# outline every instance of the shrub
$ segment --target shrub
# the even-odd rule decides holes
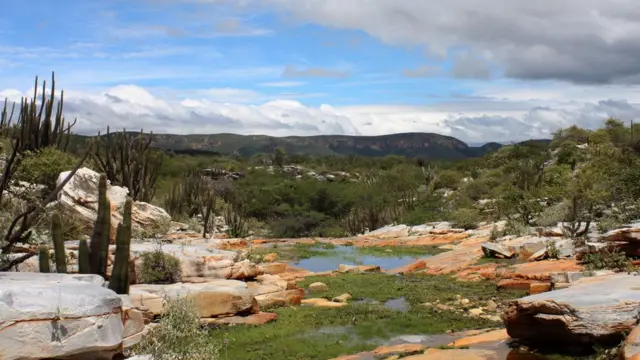
[[[477,228],[478,224],[481,220],[478,210],[470,208],[463,208],[454,211],[451,216],[451,220],[456,227],[464,228],[466,230],[473,229]]]
[[[152,360],[212,360],[217,358],[220,350],[220,345],[214,341],[205,330],[201,328],[199,316],[193,301],[187,298],[167,301],[164,314],[156,327],[135,346],[132,353],[150,355]]]
[[[180,281],[181,277],[181,271],[180,262],[176,257],[164,253],[161,248],[156,249],[156,250],[142,254],[141,277],[140,282],[147,284],[172,284]]]
[[[544,209],[538,217],[536,222],[538,226],[549,227],[556,226],[559,222],[563,222],[569,212],[569,204],[566,202],[561,202]]]
[[[528,226],[527,226],[521,222],[515,220],[509,219],[506,223],[503,229],[502,234],[504,236],[511,235],[518,236],[522,236],[527,234],[529,230]]]
[[[604,249],[599,252],[588,253],[583,256],[582,263],[585,264],[590,271],[601,270],[614,270],[619,272],[628,271],[632,266],[630,261],[623,252],[617,250],[609,251]]]
[[[78,159],[71,155],[62,151],[52,147],[48,147],[36,152],[28,152],[22,162],[16,174],[16,179],[34,184],[41,184],[47,187],[47,189],[52,190],[55,188],[57,179],[60,173],[69,170],[72,166],[78,162]]]

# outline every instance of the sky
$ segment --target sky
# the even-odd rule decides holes
[[[596,129],[609,116],[629,122],[640,116],[640,7],[632,0],[548,0],[526,1],[500,0],[37,0],[3,0],[0,15],[0,98],[18,102],[22,96],[32,96],[35,76],[48,81],[55,70],[56,90],[65,89],[65,117],[79,119],[73,131],[90,135],[106,129],[141,129],[158,133],[197,134],[217,133],[262,134],[277,136],[330,134],[375,135],[408,132],[431,132],[454,136],[473,145],[491,141],[505,142],[550,137],[556,129],[573,125]]]

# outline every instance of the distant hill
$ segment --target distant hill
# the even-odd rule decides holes
[[[331,155],[355,155],[371,157],[382,157],[390,155],[413,157],[419,157],[429,160],[458,160],[482,156],[503,146],[498,143],[490,143],[477,147],[470,147],[464,142],[456,138],[433,133],[404,133],[376,136],[357,136],[335,135],[275,137],[263,135],[242,135],[223,133],[220,134],[199,135],[154,134],[153,146],[175,152],[196,154],[225,153],[236,153],[242,156],[250,156],[261,153],[269,153],[278,147],[282,147],[288,154],[298,154],[322,156]],[[85,136],[75,136],[74,143],[78,144]]]

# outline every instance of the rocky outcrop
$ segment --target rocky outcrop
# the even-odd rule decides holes
[[[616,343],[624,339],[624,335],[630,332],[636,327],[640,314],[640,293],[637,288],[639,278],[633,275],[617,274],[616,275],[591,278],[566,289],[525,297],[513,302],[505,313],[504,320],[509,335],[513,338],[540,344],[561,342],[565,344],[574,343],[582,344],[601,343]]]
[[[102,287],[103,279],[94,275],[81,275],[26,273],[0,273],[0,358],[4,360],[21,359],[21,360],[51,358],[98,359],[109,359],[121,350],[123,338],[135,335],[143,327],[142,320],[136,312],[124,313],[122,299],[112,291]]]
[[[76,215],[87,223],[87,235],[91,232],[93,223],[96,219],[98,203],[97,204],[99,174],[91,169],[84,167],[78,170],[58,195],[58,202],[64,210]],[[150,234],[156,232],[160,233],[168,231],[171,218],[164,209],[147,203],[137,201],[133,203],[132,214],[133,233]],[[129,191],[123,187],[108,185],[107,194],[111,202],[112,212],[112,225],[114,229],[122,219],[122,213],[125,201]],[[69,172],[64,172],[59,175],[57,183],[59,184],[68,176]]]
[[[258,313],[260,309],[255,297],[249,290],[247,283],[234,280],[217,280],[205,283],[193,284],[182,283],[167,285],[133,285],[130,289],[130,300],[135,308],[145,308],[154,315],[158,316],[163,314],[165,301],[186,298],[193,300],[200,318],[209,318],[231,316],[238,314],[249,314]]]

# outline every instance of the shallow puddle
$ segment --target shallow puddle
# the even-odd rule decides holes
[[[359,254],[356,247],[350,246],[337,246],[329,250],[317,248],[317,250],[327,253],[320,256],[316,256],[298,261],[292,264],[293,266],[314,272],[323,272],[336,270],[340,264],[349,265],[367,265],[378,266],[384,269],[392,269],[410,264],[419,258],[427,257],[430,255],[408,256],[400,256],[396,257],[390,256],[383,256],[363,255]]]

